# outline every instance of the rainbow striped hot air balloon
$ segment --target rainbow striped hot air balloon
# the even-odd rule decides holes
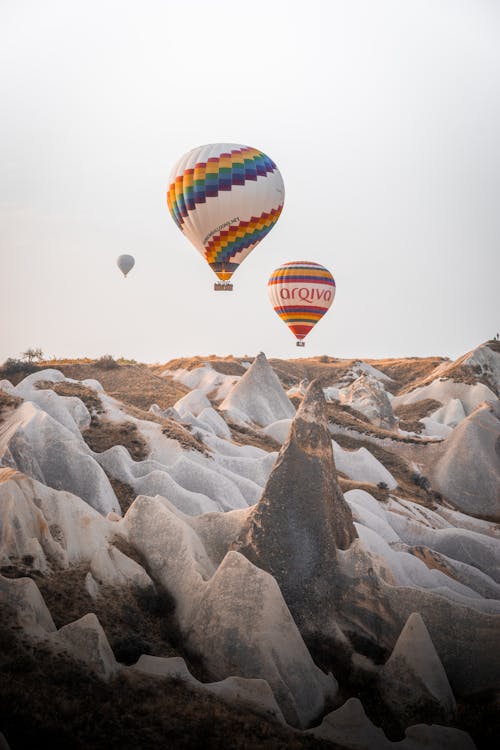
[[[286,324],[297,339],[297,347],[306,345],[303,340],[314,326],[329,309],[334,299],[336,288],[335,281],[331,273],[321,265],[313,262],[303,261],[296,261],[283,264],[272,273],[268,282],[268,289],[269,297],[275,311]]]
[[[254,148],[238,144],[216,143],[199,147],[185,154],[174,167],[171,174],[167,194],[167,204],[174,222],[206,260],[221,282],[215,285],[215,290],[232,290],[232,285],[227,283],[240,264],[273,227],[279,218],[284,202],[284,187],[281,175],[273,161],[262,152]]]

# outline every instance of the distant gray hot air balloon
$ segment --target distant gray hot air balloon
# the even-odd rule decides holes
[[[117,262],[118,267],[126,277],[129,272],[131,271],[135,264],[135,260],[134,257],[128,254],[123,254],[118,257]]]

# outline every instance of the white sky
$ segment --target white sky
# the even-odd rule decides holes
[[[232,0],[139,0],[0,0],[0,361],[31,346],[41,347],[47,356],[97,356],[107,353],[153,362],[190,354],[252,355],[263,349],[268,356],[393,356],[438,354],[456,357],[500,330],[500,3],[496,0]],[[164,197],[172,164],[188,149],[214,141],[243,143],[262,149],[277,163],[286,184],[285,208],[278,224],[235,273],[233,294],[212,292],[215,276],[171,220]],[[309,335],[305,349],[296,349],[293,336],[273,311],[267,297],[267,279],[274,268],[288,260],[311,260],[324,264],[336,277],[337,295],[331,310]],[[136,267],[125,281],[115,266],[116,256],[126,251],[136,256]]]

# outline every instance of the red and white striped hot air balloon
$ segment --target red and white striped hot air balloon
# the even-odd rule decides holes
[[[306,261],[296,261],[283,264],[272,273],[268,282],[268,289],[269,297],[275,311],[286,324],[297,339],[297,347],[306,345],[303,340],[314,326],[329,309],[334,299],[336,288],[335,281],[331,273],[324,267],[317,263]]]

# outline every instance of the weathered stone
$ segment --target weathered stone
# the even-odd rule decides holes
[[[263,427],[282,419],[294,417],[295,409],[283,388],[277,376],[266,359],[265,354],[261,352],[256,358],[250,367],[233,387],[221,404],[220,409],[227,412],[236,422],[253,422]]]
[[[239,677],[228,677],[221,681],[209,683],[202,683],[192,676],[187,667],[184,660],[180,657],[157,657],[143,654],[138,661],[131,669],[155,676],[181,679],[186,683],[201,691],[210,692],[231,705],[249,709],[266,717],[275,719],[285,724],[285,720],[267,681],[262,679],[250,679]]]
[[[306,726],[320,715],[329,699],[335,697],[337,685],[333,677],[322,672],[313,662],[274,578],[267,573],[251,564],[246,558],[233,551],[228,553],[214,575],[205,586],[203,594],[194,610],[190,627],[186,632],[188,647],[203,655],[205,665],[214,677],[222,679],[235,674],[247,678],[261,678],[268,682],[287,721],[296,726]]]
[[[56,629],[51,615],[35,582],[30,578],[9,579],[0,575],[0,606],[8,608],[16,617],[19,624],[27,635],[37,638],[42,638]]]
[[[352,406],[367,417],[373,424],[388,429],[392,429],[396,421],[393,412],[390,400],[384,387],[380,381],[374,377],[368,374],[363,374],[346,388],[339,390],[340,402]]]
[[[336,562],[337,548],[346,549],[357,536],[350,509],[343,496],[337,482],[330,435],[328,431],[323,392],[319,384],[314,381],[309,387],[290,429],[289,436],[279,455],[259,502],[250,512],[239,538],[234,547],[254,563],[274,576],[293,615],[301,628],[317,630],[313,624],[324,617],[325,604],[332,596],[332,576]]]
[[[397,641],[391,656],[379,673],[378,688],[384,701],[404,727],[422,720],[426,723],[448,723],[453,719],[456,709],[456,703],[444,669],[420,614],[414,612],[409,617]]]
[[[482,515],[495,521],[500,521],[500,400],[483,404],[458,425],[447,438],[444,444],[444,453],[433,470],[433,481],[438,488],[459,510],[476,515]]]
[[[116,661],[112,650],[103,629],[94,613],[88,613],[80,619],[60,628],[52,637],[55,645],[64,647],[75,658],[83,662],[94,672],[105,681],[109,680],[119,671],[120,667]]]

